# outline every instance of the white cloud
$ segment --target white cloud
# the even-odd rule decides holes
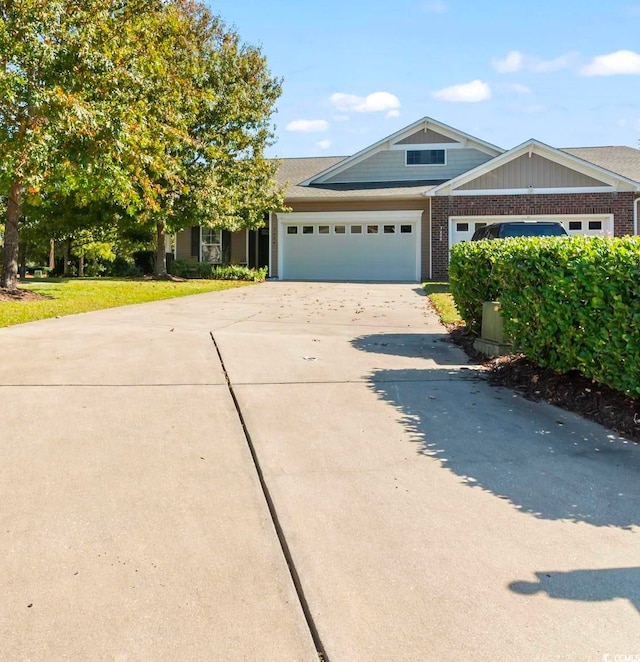
[[[449,8],[447,4],[441,0],[429,0],[421,4],[424,10],[430,13],[439,14],[443,14],[447,12]]]
[[[325,139],[316,143],[316,146],[324,150],[328,149],[331,145],[331,141],[327,139]]]
[[[544,60],[537,58],[532,58],[528,63],[529,70],[535,73],[546,73],[560,70],[570,65],[575,55],[574,53],[568,53],[551,60]]]
[[[396,109],[392,110],[391,110],[385,115],[385,119],[390,119],[395,118],[400,116],[400,111]]]
[[[328,122],[324,120],[295,120],[286,125],[286,130],[294,132],[304,132],[309,133],[326,131],[328,128]]]
[[[475,80],[469,83],[456,85],[439,90],[432,93],[433,97],[442,101],[453,102],[474,103],[484,101],[491,98],[491,90],[488,84],[480,80]]]
[[[536,56],[530,56],[524,54],[518,50],[512,50],[503,58],[492,58],[492,65],[497,72],[502,73],[515,73],[526,69],[527,70],[534,73],[546,73],[559,70],[568,67],[575,58],[576,53],[567,53],[550,60],[544,60]]]
[[[398,109],[400,106],[400,101],[396,96],[388,92],[376,92],[364,97],[358,96],[353,94],[337,93],[332,94],[330,98],[331,102],[338,111],[347,112],[383,112]]]
[[[494,58],[492,62],[493,67],[500,73],[514,73],[519,71],[523,67],[524,61],[524,56],[519,50],[513,50],[508,53],[504,59]]]
[[[601,76],[624,75],[640,75],[640,54],[629,50],[621,50],[616,52],[595,57],[590,63],[581,69],[580,73],[584,76]]]

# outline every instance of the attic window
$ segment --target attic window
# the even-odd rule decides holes
[[[406,165],[446,165],[446,150],[442,149],[430,149],[426,150],[406,150]]]

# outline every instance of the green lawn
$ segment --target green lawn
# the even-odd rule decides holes
[[[455,305],[453,298],[449,290],[449,284],[446,282],[427,282],[422,285],[425,292],[433,304],[443,323],[456,325],[462,324],[462,320]]]
[[[183,282],[118,279],[60,279],[49,278],[20,283],[20,289],[26,289],[44,295],[47,299],[15,301],[0,301],[0,327],[4,327],[36,320],[85,312],[194,294],[239,287],[250,284],[246,282],[210,280],[190,280]]]

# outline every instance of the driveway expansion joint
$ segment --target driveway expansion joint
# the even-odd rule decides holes
[[[270,515],[282,551],[302,610],[319,658],[323,662],[330,662],[317,628],[302,586],[298,572],[276,510],[274,502],[267,485],[261,465],[239,403],[236,396],[219,347],[212,332],[211,338],[225,376],[227,386],[239,419],[256,472]]]

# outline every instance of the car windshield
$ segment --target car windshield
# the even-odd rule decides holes
[[[553,225],[531,224],[532,225],[520,226],[504,226],[502,234],[503,237],[534,236],[556,236],[565,234],[562,227],[557,225]]]

